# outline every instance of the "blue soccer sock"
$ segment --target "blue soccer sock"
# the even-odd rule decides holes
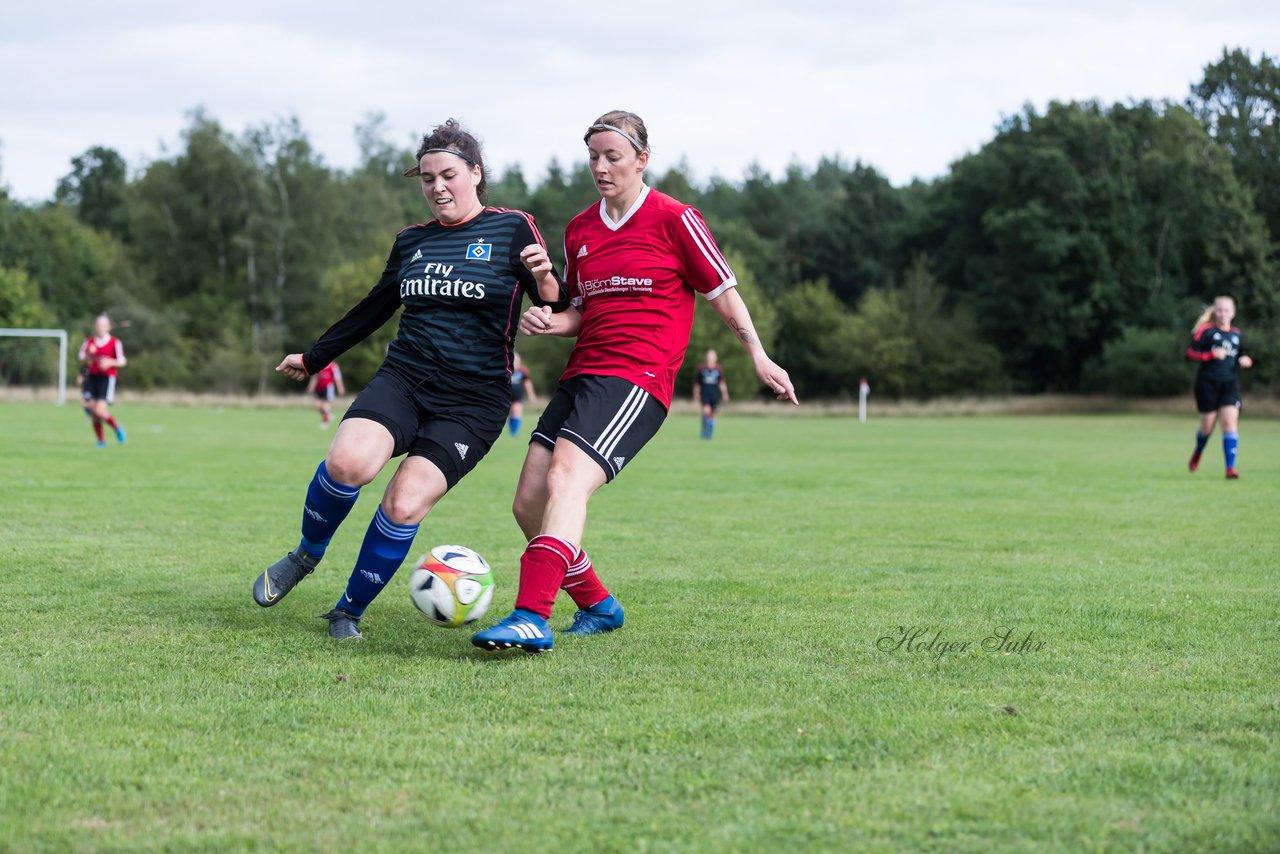
[[[706,435],[706,439],[712,439],[715,427],[715,418],[712,417],[707,418]]]
[[[1197,431],[1196,436],[1195,455],[1197,456],[1201,455],[1211,435]]]
[[[708,418],[704,414],[701,418],[700,438],[704,439],[708,438]]]
[[[398,525],[390,521],[379,506],[367,530],[360,552],[344,593],[335,606],[357,617],[362,616],[367,606],[373,601],[394,575],[407,556],[419,528],[419,524],[407,525]]]
[[[1222,441],[1225,464],[1226,468],[1231,469],[1235,468],[1238,448],[1238,433],[1224,431],[1222,435]]]
[[[360,488],[339,483],[330,477],[323,460],[318,467],[308,488],[302,519],[300,548],[318,558],[324,554],[332,536],[358,499]]]
[[[509,420],[509,425],[510,435],[514,436],[519,433],[522,422],[522,417],[511,417]]]

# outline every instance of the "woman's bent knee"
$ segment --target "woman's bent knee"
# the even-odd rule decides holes
[[[340,452],[333,449],[326,457],[325,464],[330,478],[339,483],[350,486],[364,486],[373,480],[381,470],[386,461],[379,459],[371,459],[366,455]]]

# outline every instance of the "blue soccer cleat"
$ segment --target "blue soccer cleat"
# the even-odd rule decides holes
[[[547,621],[533,612],[517,608],[508,616],[495,625],[473,635],[471,639],[474,646],[486,651],[501,651],[515,648],[530,653],[538,653],[551,650],[553,645],[553,636]]]
[[[563,634],[580,635],[588,635],[613,631],[622,627],[624,620],[624,610],[618,601],[612,595],[587,609],[576,611],[571,627],[563,630]]]
[[[96,443],[96,447],[101,448],[105,448],[106,446],[106,442],[102,440],[97,440]]]
[[[124,429],[118,426],[115,429],[115,434],[119,445],[125,443],[126,439],[126,435]]]

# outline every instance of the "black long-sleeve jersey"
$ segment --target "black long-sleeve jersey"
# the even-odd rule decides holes
[[[1197,376],[1220,380],[1229,380],[1236,377],[1239,356],[1246,355],[1240,330],[1234,327],[1224,331],[1211,323],[1206,323],[1197,328],[1193,334],[1191,343],[1186,352],[1186,358],[1199,363]],[[1224,348],[1227,354],[1226,359],[1215,359],[1212,354],[1213,348]]]
[[[520,261],[520,251],[532,242],[546,246],[531,216],[524,212],[490,207],[465,223],[449,226],[435,220],[403,229],[395,239],[381,278],[367,295],[319,337],[302,358],[307,372],[311,375],[380,328],[402,304],[404,308],[396,337],[389,346],[386,360],[411,378],[461,379],[465,382],[509,381],[514,341],[524,292],[538,305],[553,304],[541,299],[534,279]]]

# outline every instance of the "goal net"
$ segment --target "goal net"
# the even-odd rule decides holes
[[[38,329],[0,328],[0,340],[7,338],[25,339],[34,338],[54,338],[58,340],[57,381],[57,405],[64,405],[66,398],[67,352],[68,338],[66,330],[60,329]],[[5,347],[0,350],[0,359],[7,352],[13,352],[13,347]],[[0,373],[8,373],[1,370]]]

